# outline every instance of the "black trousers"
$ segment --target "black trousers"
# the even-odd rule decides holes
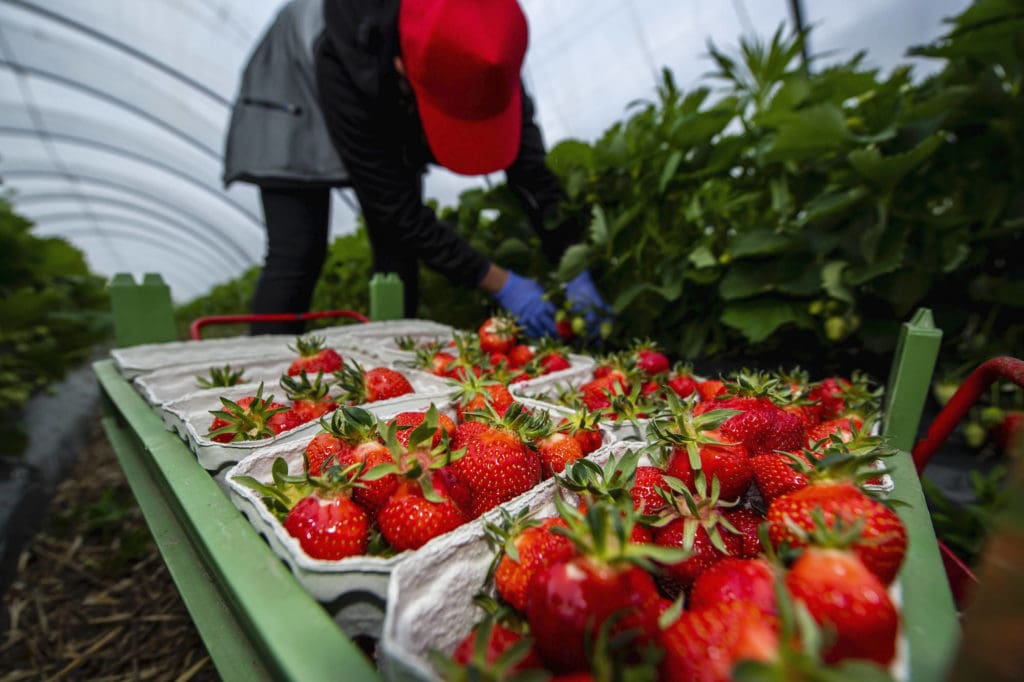
[[[313,292],[326,258],[330,216],[330,188],[260,187],[268,239],[264,266],[254,292],[252,313],[300,313],[309,311]],[[404,316],[415,317],[418,300],[418,261],[413,254],[394,249],[394,245],[381,244],[371,238],[373,254],[373,272],[396,272],[404,284]],[[252,323],[250,334],[303,334],[306,324],[301,321]]]

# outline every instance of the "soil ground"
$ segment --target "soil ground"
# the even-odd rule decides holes
[[[99,428],[73,471],[58,487],[41,530],[20,554],[17,576],[3,596],[0,617],[0,682],[23,680],[74,680],[109,681],[132,680],[203,681],[220,679],[150,535],[112,450]]]

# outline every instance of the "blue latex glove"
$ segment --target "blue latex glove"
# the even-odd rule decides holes
[[[589,271],[585,270],[566,284],[566,295],[572,310],[581,313],[586,323],[589,335],[594,336],[598,335],[602,323],[614,319],[611,309],[601,296],[593,282]]]
[[[553,304],[543,298],[544,292],[541,286],[534,280],[522,277],[508,270],[508,279],[504,286],[494,295],[500,306],[516,317],[520,325],[524,327],[529,336],[537,338],[544,336],[556,336],[556,330],[554,318],[555,308]]]

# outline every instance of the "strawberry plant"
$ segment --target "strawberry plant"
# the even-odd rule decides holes
[[[104,280],[91,272],[81,253],[69,243],[60,238],[40,238],[31,233],[32,223],[14,212],[9,203],[0,197],[0,415],[0,439],[4,443],[3,452],[17,453],[24,444],[24,436],[17,423],[22,406],[35,394],[49,384],[62,378],[68,370],[88,359],[94,347],[108,337],[110,329],[109,307]]]

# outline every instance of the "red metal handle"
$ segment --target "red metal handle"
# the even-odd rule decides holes
[[[998,357],[987,361],[977,367],[965,380],[929,426],[926,436],[914,446],[912,455],[919,475],[923,470],[929,460],[991,384],[1000,379],[1011,381],[1024,388],[1024,361],[1011,357]]]
[[[361,323],[369,322],[368,318],[359,312],[348,310],[333,310],[316,312],[294,313],[252,314],[218,315],[206,316],[195,319],[190,326],[190,335],[193,340],[201,340],[201,328],[210,324],[222,324],[252,322],[270,322],[303,321],[327,318],[348,318],[356,320]]]

